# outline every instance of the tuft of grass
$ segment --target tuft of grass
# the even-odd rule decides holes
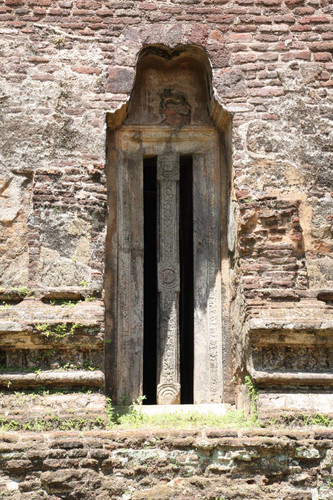
[[[311,415],[296,412],[292,414],[282,414],[275,418],[268,421],[262,422],[265,427],[285,428],[314,427],[324,427],[333,428],[333,418],[325,414],[320,414],[318,413]]]
[[[258,419],[257,405],[258,395],[258,390],[253,383],[252,378],[248,375],[246,376],[245,377],[245,384],[247,387],[248,393],[251,400],[251,420],[252,420],[254,424]]]

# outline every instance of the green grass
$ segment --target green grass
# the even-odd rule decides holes
[[[263,423],[263,427],[276,428],[288,428],[311,427],[322,427],[333,428],[333,418],[332,418],[325,414],[318,414],[308,415],[301,413],[296,412],[292,414],[282,414],[279,416]]]
[[[159,428],[166,429],[223,428],[249,428],[254,426],[254,421],[246,417],[245,413],[241,410],[232,410],[222,416],[218,415],[213,412],[203,412],[198,410],[188,411],[165,412],[156,414],[147,414],[143,412],[141,402],[138,404],[134,402],[131,406],[117,407],[113,407],[110,400],[107,400],[107,410],[108,428],[119,429]]]

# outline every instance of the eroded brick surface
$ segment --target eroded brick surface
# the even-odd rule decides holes
[[[62,499],[73,498],[102,499],[106,498],[153,499],[196,498],[200,499],[215,498],[274,499],[278,498],[312,499],[314,495],[322,499],[331,498],[332,432],[327,430],[317,431],[290,431],[287,435],[278,431],[188,431],[92,432],[82,434],[72,433],[55,433],[47,435],[19,434],[8,433],[0,442],[0,460],[1,464],[0,483],[4,498],[57,498]]]

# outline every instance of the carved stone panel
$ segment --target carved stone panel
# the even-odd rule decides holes
[[[278,345],[276,346],[264,346],[255,348],[252,353],[253,359],[253,364],[255,369],[270,372],[278,371],[279,372],[313,372],[333,373],[333,349],[327,346],[318,345],[314,346],[301,345],[289,346]]]
[[[220,243],[221,239],[220,218],[220,187],[218,154],[208,153],[194,155],[193,160],[193,222],[194,266],[194,403],[222,403],[223,387],[221,314],[221,282]]]
[[[179,223],[178,218],[179,211],[178,207],[179,203],[179,156],[175,154],[165,154],[158,157],[157,178],[159,183],[158,248],[158,287],[159,297],[157,355],[157,404],[175,404],[180,403],[179,337]]]

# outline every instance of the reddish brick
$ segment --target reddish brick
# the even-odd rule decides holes
[[[103,17],[106,16],[111,16],[113,15],[113,11],[109,9],[99,9],[97,12],[98,15]]]
[[[320,79],[318,80],[329,80],[330,78],[330,73],[328,71],[324,71],[324,69],[320,74],[318,78]]]
[[[273,17],[269,16],[255,16],[253,19],[254,22],[258,24],[269,24],[273,22]]]
[[[61,9],[49,9],[48,12],[49,15],[56,16],[68,15],[68,12],[65,11]]]
[[[281,0],[261,0],[261,3],[266,6],[276,6],[281,4]]]
[[[271,52],[266,52],[268,53],[260,54],[258,56],[258,60],[270,61],[274,61],[278,60],[278,54]]]
[[[282,55],[281,57],[283,61],[291,61],[297,59],[306,60],[310,60],[311,58],[311,53],[308,51],[292,51]]]
[[[46,63],[48,63],[50,60],[51,59],[39,56],[33,56],[28,59],[29,62],[37,64]]]
[[[72,71],[79,73],[86,74],[95,74],[99,75],[100,74],[102,70],[100,68],[92,67],[72,67]]]
[[[315,11],[316,10],[312,7],[299,7],[294,10],[294,14],[304,16],[313,14]]]
[[[109,69],[109,77],[107,82],[106,87],[107,92],[118,93],[125,93],[129,92],[132,88],[134,77],[134,70],[131,68],[114,67]]]
[[[263,87],[265,88],[260,88],[250,89],[249,91],[250,95],[255,96],[271,97],[276,96],[280,96],[284,94],[284,90],[278,87]]]
[[[229,55],[226,51],[222,50],[218,50],[216,51],[210,51],[210,53],[209,53],[213,66],[219,68],[224,68],[229,66]]]
[[[250,52],[247,52],[243,53],[236,54],[233,56],[233,60],[235,64],[241,64],[245,63],[254,62],[258,59],[258,55],[256,53]]]
[[[227,42],[231,41],[232,42],[236,41],[241,42],[251,42],[253,38],[253,36],[252,34],[244,33],[238,33],[240,34],[235,33],[231,33],[228,38]]]
[[[295,21],[295,17],[291,15],[276,15],[278,16],[274,16],[274,22],[279,23],[294,23]]]
[[[238,199],[242,199],[246,198],[249,194],[249,190],[242,189],[244,190],[237,190],[235,193],[235,194],[237,198]]]
[[[285,4],[289,7],[292,8],[304,3],[305,3],[305,0],[285,0]]]
[[[33,9],[33,14],[36,15],[45,15],[47,11],[45,10],[47,9],[37,7]]]
[[[209,41],[215,41],[221,44],[226,42],[224,41],[226,41],[222,34],[219,30],[214,30],[210,33],[209,37]],[[242,35],[235,35],[238,36],[244,36]],[[251,34],[250,36],[252,36]]]
[[[315,52],[333,52],[333,42],[315,42],[311,44],[310,43],[309,49]]]
[[[52,5],[52,1],[50,0],[28,0],[28,4],[31,5],[42,6],[50,6]]]
[[[5,4],[8,5],[14,5],[12,6],[19,5],[23,5],[25,4],[25,0],[5,0]]]
[[[207,17],[207,21],[212,23],[223,24],[230,24],[234,21],[235,17],[231,15],[211,15]]]
[[[23,21],[12,21],[10,22],[9,23],[9,24],[17,28],[21,28],[25,26],[26,26],[27,23]]]
[[[332,54],[331,54],[327,52],[319,52],[314,54],[314,60],[317,61],[327,62],[328,61],[332,61]]]
[[[328,23],[332,20],[331,19],[330,17],[322,16],[306,16],[308,17],[303,17],[298,21],[302,24],[323,23]]]
[[[237,25],[234,25],[233,27],[233,31],[236,32],[256,32],[257,30],[257,26],[254,24],[248,25],[241,24]]]
[[[307,31],[312,33],[312,25],[306,25],[296,24],[290,27],[290,31],[295,32],[305,32]]]
[[[55,77],[53,75],[49,74],[45,74],[37,73],[39,74],[35,74],[32,78],[35,80],[42,81],[51,81],[55,80]]]
[[[155,4],[146,2],[141,2],[138,4],[138,8],[144,10],[156,10],[157,8],[157,6]]]
[[[191,31],[190,37],[190,41],[193,43],[197,43],[199,45],[205,46],[208,34],[208,27],[206,24],[200,23],[196,23],[193,27]]]

